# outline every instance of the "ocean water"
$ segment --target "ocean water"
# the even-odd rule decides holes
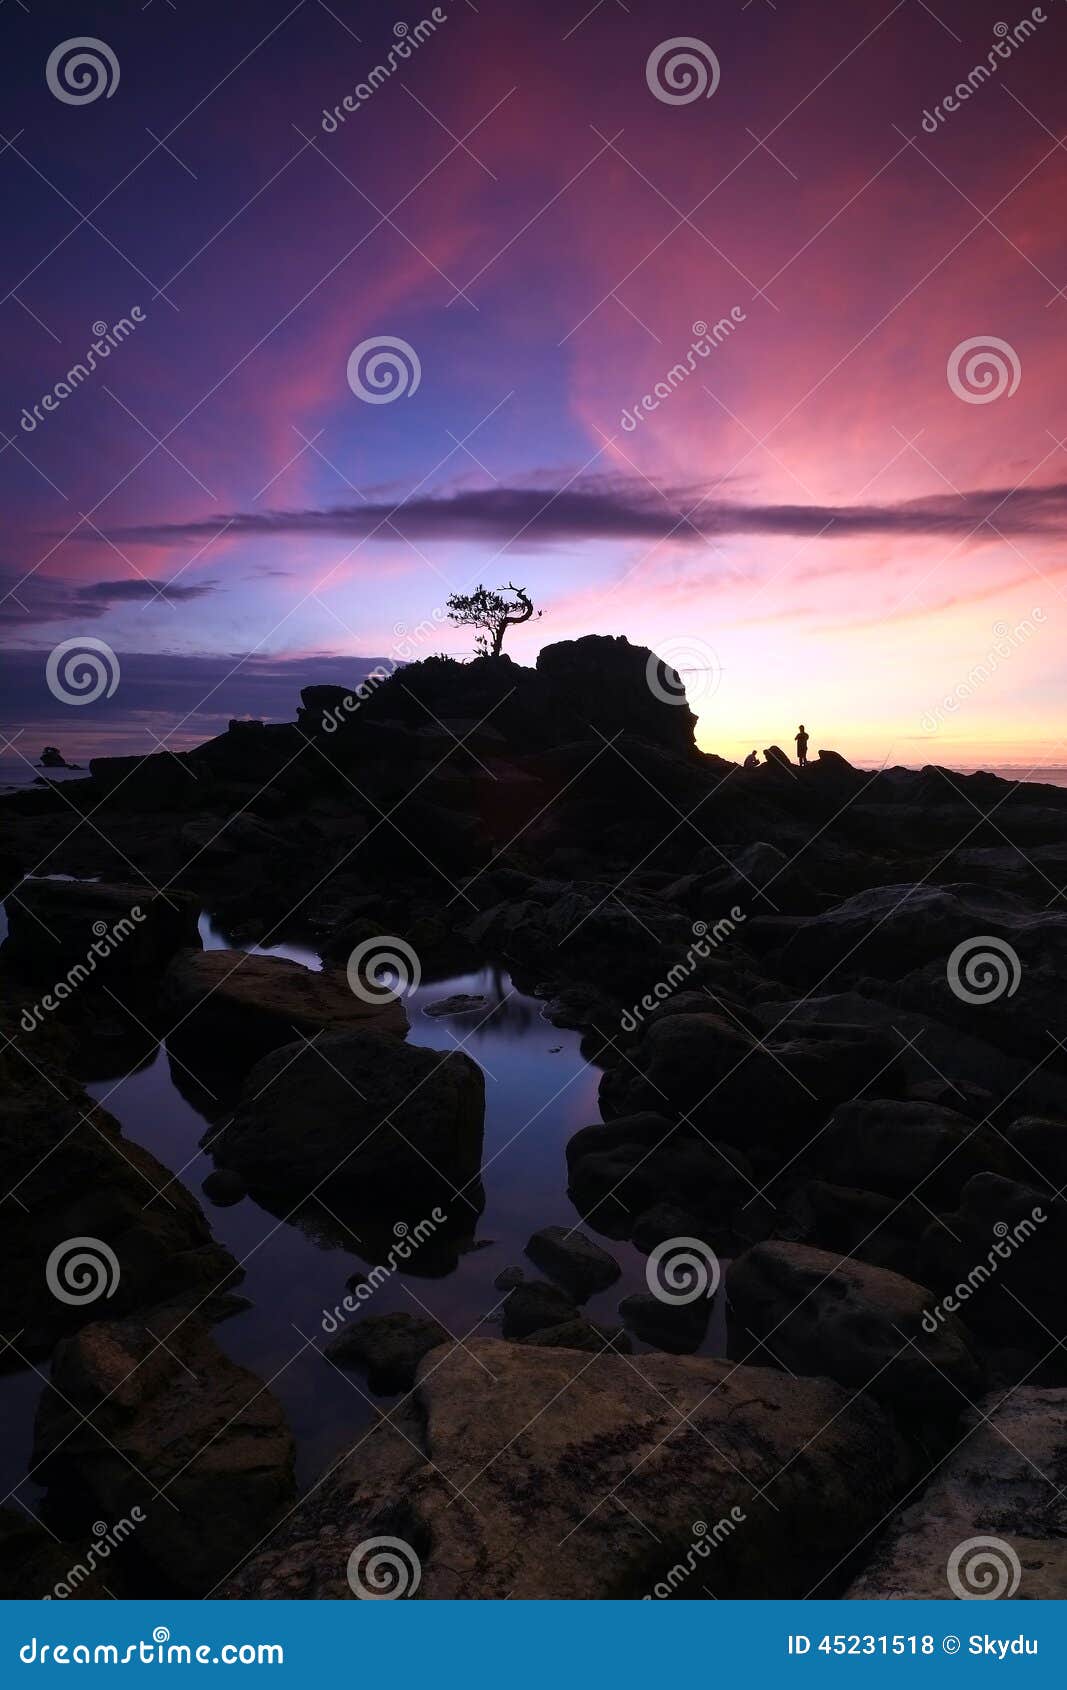
[[[964,774],[975,773],[979,767],[1008,781],[1029,781],[1067,787],[1067,766],[1034,767],[1027,763],[1011,764],[991,764],[960,766],[942,765]],[[85,778],[88,773],[88,763],[79,771],[57,770],[42,770],[31,764],[20,760],[0,759],[0,793],[10,792],[32,786],[39,775],[58,780]],[[879,761],[859,760],[855,766],[862,769],[874,769],[882,766]]]

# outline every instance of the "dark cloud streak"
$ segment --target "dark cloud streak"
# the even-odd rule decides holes
[[[703,497],[698,489],[672,487],[659,493],[636,481],[599,479],[555,489],[504,486],[421,497],[397,504],[383,502],[260,513],[236,513],[183,523],[150,524],[118,529],[115,539],[180,545],[212,536],[225,521],[227,541],[239,535],[269,539],[294,535],[393,540],[482,542],[529,549],[583,541],[653,541],[671,538],[684,545],[724,536],[962,538],[991,521],[1004,533],[1058,537],[1067,532],[1067,482],[1039,488],[995,488],[924,497],[885,505],[765,504]]]

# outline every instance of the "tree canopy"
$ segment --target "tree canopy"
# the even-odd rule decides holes
[[[447,609],[453,625],[474,627],[482,630],[474,643],[480,655],[496,657],[501,655],[504,637],[508,627],[526,622],[542,612],[536,611],[526,590],[509,583],[506,587],[491,589],[480,584],[471,594],[452,594],[447,601]]]

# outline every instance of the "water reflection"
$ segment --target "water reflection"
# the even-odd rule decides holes
[[[206,1146],[226,1105],[202,1091],[161,1045],[135,1038],[126,1025],[128,1043],[99,1044],[86,1090],[117,1118],[126,1137],[148,1150],[202,1201],[216,1239],[230,1250],[245,1272],[239,1291],[248,1305],[216,1328],[216,1339],[229,1356],[253,1369],[281,1399],[297,1439],[299,1479],[307,1484],[370,1423],[386,1399],[370,1396],[363,1374],[339,1371],[319,1353],[332,1331],[322,1323],[342,1303],[353,1277],[388,1263],[398,1221],[415,1229],[423,1215],[375,1215],[372,1223],[339,1212],[329,1198],[312,1212],[273,1214],[250,1197],[228,1207],[215,1206],[200,1191],[214,1163]],[[505,1266],[522,1264],[528,1277],[539,1277],[523,1251],[532,1231],[547,1225],[575,1226],[579,1219],[567,1193],[565,1146],[574,1132],[597,1119],[598,1066],[583,1052],[580,1035],[545,1022],[538,999],[517,989],[506,970],[489,965],[423,982],[406,1000],[412,1043],[439,1050],[465,1049],[485,1072],[484,1214],[456,1230],[443,1227],[407,1261],[375,1277],[373,1295],[358,1303],[354,1316],[395,1312],[434,1317],[459,1340],[477,1332],[498,1335],[501,1299],[493,1281]],[[623,1270],[619,1282],[588,1300],[584,1311],[599,1324],[616,1326],[620,1299],[646,1289],[643,1257],[627,1243],[607,1243]],[[295,942],[266,947],[239,946],[319,970],[322,961],[312,948]],[[30,1437],[23,1421],[40,1387],[35,1380],[15,1407],[14,1463],[21,1462]],[[428,1006],[460,993],[486,1001],[443,1018],[423,1013]],[[725,1354],[721,1311],[717,1302],[703,1352]],[[229,948],[226,934],[204,915],[199,928],[206,948]]]

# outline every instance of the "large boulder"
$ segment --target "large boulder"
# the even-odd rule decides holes
[[[390,1535],[408,1547],[397,1585],[421,1598],[591,1599],[666,1594],[695,1597],[801,1597],[875,1527],[905,1487],[908,1463],[898,1436],[878,1406],[823,1379],[792,1381],[779,1373],[696,1358],[647,1355],[631,1358],[473,1339],[465,1346],[425,1357],[413,1401],[367,1437],[223,1588],[223,1597],[349,1599],[365,1577],[369,1540]]]
[[[321,1192],[326,1203],[334,1192],[354,1209],[378,1210],[384,1198],[407,1200],[401,1215],[411,1218],[411,1204],[436,1195],[451,1219],[461,1207],[472,1217],[481,1209],[479,1177],[483,1145],[484,1081],[481,1069],[462,1051],[443,1053],[370,1032],[326,1033],[311,1043],[286,1046],[261,1060],[249,1073],[235,1116],[211,1145],[218,1162],[237,1171],[253,1192],[285,1201],[287,1210]]]
[[[164,994],[168,1015],[175,1024],[167,1041],[195,1071],[222,1066],[242,1073],[266,1054],[292,1042],[295,1033],[311,1038],[326,1032],[337,1033],[365,1028],[402,1037],[408,1029],[408,1018],[399,998],[376,1004],[353,992],[344,969],[328,968],[318,972],[283,958],[229,950],[185,950],[174,958],[164,979]]]
[[[546,712],[557,728],[555,738],[590,737],[589,728],[610,739],[621,731],[651,740],[669,749],[687,753],[693,749],[695,718],[686,701],[684,681],[645,646],[631,646],[625,636],[590,635],[542,647],[536,662],[537,675],[543,681]]]
[[[294,1444],[278,1401],[255,1375],[224,1356],[199,1321],[159,1315],[143,1326],[139,1321],[96,1322],[56,1347],[51,1379],[39,1406],[33,1457],[40,1479],[63,1490],[75,1486],[87,1497],[89,1512],[113,1523],[139,1507],[145,1518],[138,1528],[137,1550],[159,1579],[184,1596],[204,1596],[251,1550],[294,1500]]]
[[[929,1328],[923,1317],[934,1309],[936,1299],[928,1289],[898,1274],[803,1245],[775,1241],[754,1246],[731,1264],[727,1277],[734,1345],[741,1355],[776,1361],[790,1372],[806,1376],[823,1375],[913,1412],[935,1407],[955,1413],[978,1393],[982,1373],[965,1329],[951,1314]]]
[[[923,1492],[895,1518],[876,1545],[872,1559],[844,1594],[853,1600],[988,1599],[1016,1597],[1036,1601],[1062,1601],[1067,1584],[1067,1508],[1060,1483],[1067,1451],[1067,1389],[1045,1390],[1022,1385],[1006,1393],[997,1391],[967,1412],[967,1431]]]

